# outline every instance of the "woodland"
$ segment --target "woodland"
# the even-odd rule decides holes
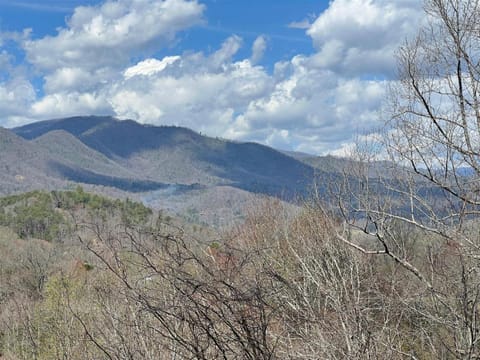
[[[472,0],[426,0],[424,25],[415,38],[407,40],[397,51],[398,79],[390,85],[382,114],[386,126],[357,144],[341,177],[324,181],[320,178],[294,210],[281,201],[266,197],[250,208],[242,222],[220,231],[152,210],[132,200],[115,200],[85,191],[82,187],[66,191],[34,191],[0,198],[0,359],[429,359],[480,359],[480,68],[480,2]]]

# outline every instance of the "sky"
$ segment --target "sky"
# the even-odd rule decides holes
[[[13,127],[36,121],[78,115],[108,115],[149,124],[185,126],[207,135],[241,141],[255,141],[280,149],[322,155],[344,155],[358,136],[378,129],[382,123],[380,112],[388,84],[395,80],[395,51],[405,39],[414,36],[423,17],[421,0],[76,0],[0,0],[0,126]]]

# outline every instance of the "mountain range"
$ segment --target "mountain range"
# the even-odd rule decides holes
[[[140,124],[131,120],[118,120],[112,117],[88,116],[42,121],[11,129],[0,129],[0,193],[5,194],[40,188],[67,188],[79,183],[108,194],[134,197],[158,208],[168,207],[175,203],[192,212],[192,208],[218,207],[218,204],[199,204],[197,200],[223,202],[220,207],[247,197],[252,193],[277,196],[287,200],[309,192],[315,173],[321,172],[328,176],[328,171],[318,169],[297,158],[260,144],[248,142],[242,143],[204,136],[186,128],[171,126],[156,126]]]

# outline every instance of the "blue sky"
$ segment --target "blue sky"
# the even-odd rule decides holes
[[[299,53],[309,53],[313,51],[312,43],[305,35],[305,30],[288,27],[290,23],[314,18],[328,7],[328,0],[209,0],[201,2],[207,6],[204,12],[206,23],[192,29],[188,29],[179,35],[179,40],[173,48],[177,50],[193,50],[200,51],[208,49],[215,49],[225,38],[232,34],[236,34],[247,40],[253,41],[257,37],[261,35],[268,35],[269,41],[269,53],[265,61],[266,66],[272,66],[276,60],[285,59]],[[78,6],[102,4],[98,0],[86,0],[45,0],[41,1],[21,0],[0,0],[0,31],[16,31],[27,28],[32,28],[32,37],[39,38],[48,35],[55,35],[57,28],[65,26],[65,21]]]
[[[388,82],[392,81],[395,68],[394,51],[403,40],[415,33],[421,14],[421,1],[409,0],[187,0],[42,0],[0,0],[0,125],[10,127],[45,119],[84,114],[107,114],[148,123],[186,126],[210,135],[245,141],[256,141],[282,149],[324,154],[342,154],[349,148],[357,133],[372,130],[381,124],[378,113]]]

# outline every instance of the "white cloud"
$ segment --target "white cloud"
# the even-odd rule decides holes
[[[242,45],[242,39],[238,36],[235,35],[230,37],[224,42],[219,50],[214,53],[211,57],[210,62],[213,67],[217,69],[221,67],[225,64],[231,62],[233,57],[238,51]]]
[[[0,32],[0,112],[1,116],[0,121],[0,126],[5,126],[15,124],[23,117],[36,97],[36,92],[34,87],[28,77],[24,66],[18,63],[15,55],[9,51],[11,43],[22,39],[24,35],[28,35],[28,29],[22,33],[12,32]]]
[[[7,52],[7,51],[4,50],[0,52],[0,69],[2,69],[2,72],[5,72],[5,70],[10,70],[11,68],[11,63],[13,59],[12,55]]]
[[[379,108],[383,95],[385,83],[376,81],[344,78],[332,71],[311,66],[311,57],[297,56],[288,62],[276,63],[274,74],[269,74],[265,68],[253,65],[249,59],[232,61],[241,41],[237,36],[226,40],[219,50],[208,56],[197,53],[175,57],[173,62],[168,57],[160,60],[149,59],[129,68],[124,72],[125,78],[114,86],[109,96],[113,111],[120,117],[134,118],[143,122],[158,124],[172,124],[190,127],[211,135],[241,140],[253,140],[281,148],[324,153],[337,148],[350,139],[357,131],[377,125],[378,117],[375,111]],[[218,58],[223,58],[220,67]],[[159,66],[145,66],[152,63]],[[148,71],[140,71],[146,67]]]
[[[421,10],[422,2],[412,0],[335,0],[330,3],[329,8],[319,16],[307,31],[308,35],[312,37],[314,45],[318,52],[312,59],[312,65],[334,70],[343,75],[357,75],[364,74],[391,75],[395,66],[394,51],[405,38],[415,32],[424,15]]]
[[[290,28],[297,29],[307,29],[311,27],[311,24],[310,19],[307,18],[300,21],[295,21],[288,24],[289,29]]]
[[[235,36],[226,40],[219,50],[208,56],[201,53],[195,53],[178,57],[160,59],[148,59],[124,71],[125,78],[113,86],[110,93],[110,102],[117,116],[134,118],[142,122],[161,124],[173,124],[185,126],[213,135],[222,136],[232,124],[235,114],[244,111],[251,101],[268,93],[274,82],[262,67],[255,66],[248,60],[232,61],[232,57],[237,52],[242,41]],[[138,71],[145,68],[144,64],[161,64],[162,71],[151,71],[159,68],[152,67],[147,71]],[[168,62],[168,67],[163,65]]]
[[[23,114],[25,110],[29,108],[30,104],[35,98],[35,91],[31,83],[26,79],[22,77],[14,77],[5,82],[0,83],[0,113],[10,116],[17,116]]]
[[[252,54],[250,60],[253,64],[255,64],[262,60],[263,57],[266,50],[267,45],[267,41],[265,37],[266,36],[260,36],[255,39],[255,40],[252,47]]]
[[[158,50],[171,42],[177,33],[203,21],[203,14],[205,7],[196,0],[108,0],[97,6],[82,6],[75,9],[64,28],[60,28],[55,36],[48,36],[38,39],[29,39],[30,30],[26,30],[22,33],[3,33],[2,38],[15,41],[22,44],[26,54],[26,58],[35,68],[38,74],[42,74],[44,81],[42,97],[37,99],[34,91],[28,104],[18,108],[15,114],[16,119],[30,120],[78,114],[112,113],[108,97],[111,86],[123,78],[122,72],[130,63],[132,56],[139,57]],[[5,86],[2,89],[6,95],[10,93]],[[143,72],[147,71],[147,64],[143,63]],[[0,61],[5,59],[7,55],[2,55]],[[139,67],[131,71],[142,71]]]
[[[387,78],[393,69],[393,51],[405,36],[415,31],[419,2],[415,0],[333,0],[327,10],[310,23],[307,33],[312,39],[315,51],[313,55],[295,55],[289,60],[276,62],[273,72],[258,64],[266,52],[268,34],[257,38],[253,43],[250,57],[238,59],[243,40],[232,34],[218,49],[209,53],[188,51],[159,58],[153,57],[154,52],[172,40],[177,32],[201,22],[204,8],[198,1],[176,0],[109,0],[100,6],[77,8],[64,29],[60,29],[57,35],[24,42],[28,58],[38,71],[44,74],[44,94],[37,99],[31,84],[21,75],[15,76],[16,85],[9,79],[0,79],[0,109],[9,115],[10,122],[83,114],[114,114],[120,118],[130,118],[145,123],[187,126],[208,135],[248,141],[257,141],[280,148],[322,154],[327,153],[344,154],[356,134],[377,127],[379,123],[377,111],[382,101],[387,80],[378,81],[374,78]],[[8,54],[0,54],[0,62],[9,63]],[[134,64],[130,62],[132,57],[139,60]]]
[[[45,76],[45,84],[44,88],[47,93],[53,93],[64,90],[79,91],[97,85],[98,81],[98,77],[91,73],[81,68],[75,67],[64,67],[56,70],[52,73]]]
[[[30,36],[30,29],[26,29],[22,32],[0,32],[0,82],[4,82],[10,79],[17,79],[21,78],[26,79],[25,70],[25,66],[17,61],[17,56],[13,54],[17,50],[18,43],[22,41]]]
[[[309,67],[309,57],[295,57],[289,64],[278,65],[281,73],[273,90],[266,96],[256,99],[250,103],[246,111],[238,116],[229,132],[229,136],[241,139],[246,139],[254,135],[257,140],[267,143],[290,147],[300,151],[319,153],[325,153],[338,147],[344,142],[352,139],[356,132],[378,126],[378,115],[376,111],[383,100],[385,83],[371,80],[347,79],[339,77],[333,72]],[[280,142],[278,137],[279,131],[284,131],[282,137]]]
[[[100,115],[107,114],[112,114],[112,111],[108,104],[103,94],[74,92],[61,93],[58,93],[47,95],[31,104],[29,115],[34,118],[39,119],[45,119],[72,116],[81,114],[85,115],[90,114]]]
[[[155,50],[173,40],[177,32],[200,23],[203,15],[204,7],[195,0],[109,0],[99,6],[84,6],[76,8],[66,27],[59,30],[57,36],[48,36],[38,40],[27,40],[24,45],[29,61],[39,69],[50,70],[61,68],[81,67],[87,70],[97,69],[104,67],[117,67],[126,65],[133,54],[137,55]]]
[[[164,70],[168,66],[181,59],[181,56],[167,56],[161,60],[153,59],[147,59],[138,63],[137,65],[128,68],[124,73],[124,78],[128,79],[134,76],[143,75],[147,76],[155,74]]]
[[[275,148],[279,148],[288,149],[291,145],[291,139],[289,131],[284,129],[274,129],[269,136],[265,139],[265,143],[270,146]]]

